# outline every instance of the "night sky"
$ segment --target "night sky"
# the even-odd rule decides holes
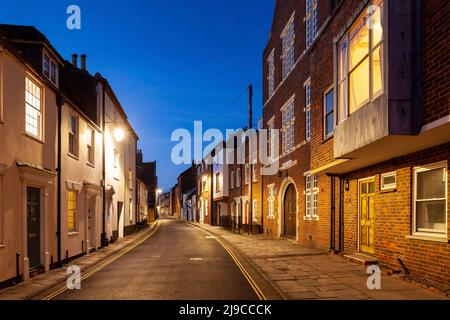
[[[175,184],[177,175],[186,168],[173,165],[170,158],[171,150],[175,143],[170,141],[172,130],[183,128],[193,131],[193,120],[203,120],[205,128],[231,129],[246,126],[248,122],[248,99],[246,89],[251,81],[254,87],[254,120],[255,126],[262,110],[262,53],[269,35],[275,0],[120,0],[74,0],[68,1],[2,0],[0,14],[0,23],[33,25],[45,34],[64,58],[70,61],[72,53],[87,54],[87,65],[91,74],[99,72],[109,80],[126,111],[130,121],[140,137],[139,148],[143,149],[145,161],[158,160],[159,187],[167,190]],[[81,30],[70,30],[66,28],[67,7],[73,4],[80,6],[82,15]]]

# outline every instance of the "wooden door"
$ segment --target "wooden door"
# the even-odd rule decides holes
[[[375,183],[374,179],[367,179],[369,180],[359,181],[359,202],[360,224],[360,233],[359,237],[360,241],[360,251],[368,253],[375,253],[374,244],[374,234],[375,220],[374,207]]]
[[[290,238],[296,238],[296,215],[297,203],[296,205],[297,200],[295,187],[291,184],[287,189],[285,194],[284,201],[284,236]]]
[[[29,265],[30,269],[34,269],[41,266],[40,243],[40,189],[36,188],[28,187],[27,190],[27,247],[28,251]]]

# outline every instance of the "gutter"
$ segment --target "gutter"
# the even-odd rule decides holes
[[[58,128],[57,137],[58,141],[57,146],[57,234],[56,232],[57,240],[57,267],[62,267],[62,257],[61,253],[62,245],[62,231],[61,233],[62,225],[62,207],[61,196],[62,176],[61,171],[62,159],[61,157],[62,153],[61,149],[62,149],[61,141],[62,135],[62,107],[64,103],[64,97],[60,94],[56,97],[56,102],[58,109],[57,113]]]
[[[107,247],[106,230],[106,178],[105,169],[106,165],[105,160],[105,90],[103,85],[102,87],[102,132],[103,130],[102,139],[102,188],[103,186],[102,195],[102,224],[101,247]]]

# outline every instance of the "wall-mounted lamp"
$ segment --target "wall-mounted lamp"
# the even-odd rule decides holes
[[[116,128],[113,132],[114,137],[117,142],[121,142],[124,138],[125,134],[123,129],[119,128]]]
[[[349,179],[346,179],[345,182],[345,191],[347,191],[347,193],[350,189],[350,184]]]

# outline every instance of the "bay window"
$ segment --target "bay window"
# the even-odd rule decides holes
[[[350,115],[383,93],[383,6],[382,2],[375,1],[374,5],[370,5],[362,14],[350,28],[349,32],[343,36],[338,45],[338,84],[339,122],[343,121]]]

